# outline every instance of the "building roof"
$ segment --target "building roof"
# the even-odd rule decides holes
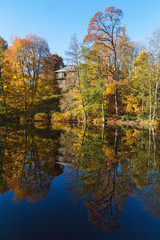
[[[57,72],[55,73],[64,72],[72,72],[76,71],[75,66],[73,65],[68,65],[64,67],[54,72]]]

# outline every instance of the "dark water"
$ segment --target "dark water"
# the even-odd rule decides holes
[[[117,240],[121,239],[134,240],[160,240],[160,134],[158,130],[148,129],[141,130],[126,127],[120,128],[112,128],[106,127],[105,132],[97,128],[89,128],[65,126],[58,125],[46,128],[38,124],[34,127],[29,126],[25,127],[0,127],[0,239],[5,240],[49,240],[54,239],[59,240],[63,239],[78,240],[94,240],[112,239]]]

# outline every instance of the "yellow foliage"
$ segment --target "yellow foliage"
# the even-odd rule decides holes
[[[110,94],[114,94],[115,88],[115,82],[111,81],[107,83],[107,86],[103,94],[103,96],[106,96]]]
[[[131,93],[130,95],[126,95],[124,99],[122,99],[122,103],[126,105],[126,112],[132,114],[132,113],[136,113],[140,111],[141,110],[138,106],[137,100],[135,98]]]
[[[51,122],[52,124],[61,122],[65,122],[66,120],[66,122],[70,120],[70,116],[67,117],[67,115],[63,113],[55,112],[56,113],[52,113],[51,120]]]
[[[48,117],[46,113],[37,113],[36,115],[35,113],[34,120],[37,121],[46,121],[44,122],[48,121]]]
[[[105,143],[103,146],[103,149],[102,149],[106,156],[106,159],[110,161],[111,162],[115,162],[116,160],[114,150],[106,145]]]

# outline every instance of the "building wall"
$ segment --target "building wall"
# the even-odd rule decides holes
[[[69,72],[60,72],[56,73],[56,79],[57,79],[59,83],[66,84],[73,84],[75,82],[76,78],[76,72],[71,71]]]

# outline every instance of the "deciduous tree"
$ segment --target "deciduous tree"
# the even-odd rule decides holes
[[[40,78],[44,71],[43,66],[44,59],[49,55],[49,48],[47,42],[43,39],[35,35],[30,34],[23,39],[17,37],[11,40],[12,44],[7,50],[5,54],[3,73],[4,95],[6,99],[8,110],[15,109],[18,111],[28,111],[33,105],[35,100]]]
[[[122,29],[121,24],[121,20],[123,16],[122,10],[118,9],[114,7],[109,7],[104,10],[104,12],[97,12],[94,16],[90,21],[88,30],[88,34],[84,37],[84,42],[89,42],[95,44],[95,43],[105,47],[107,49],[108,53],[108,64],[109,70],[112,76],[113,81],[115,81],[115,97],[116,111],[117,115],[120,115],[119,95],[119,91],[118,86],[120,65],[119,61],[120,59],[119,44],[120,36]]]

